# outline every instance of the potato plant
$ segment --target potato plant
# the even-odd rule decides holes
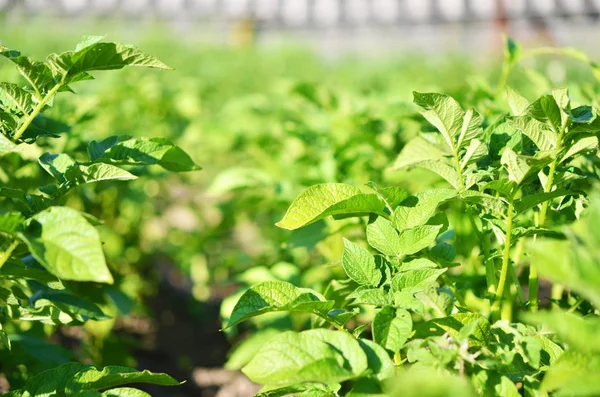
[[[73,87],[83,81],[93,79],[90,73],[132,66],[171,69],[164,63],[132,46],[103,41],[103,37],[85,37],[74,50],[50,55],[43,61],[34,60],[15,50],[0,46],[0,58],[11,63],[21,76],[20,82],[0,82],[0,210],[0,339],[4,349],[11,351],[11,339],[18,339],[20,332],[42,323],[48,331],[58,325],[79,325],[91,320],[100,321],[108,318],[101,308],[99,297],[105,295],[104,286],[113,284],[114,279],[103,253],[102,242],[96,228],[102,221],[78,209],[67,206],[69,198],[79,193],[80,186],[97,182],[104,184],[136,179],[140,168],[154,165],[175,173],[200,169],[183,150],[164,138],[135,138],[128,136],[114,136],[79,144],[77,150],[71,153],[60,152],[50,141],[61,137],[62,127],[43,114],[51,108],[58,94],[73,92]],[[9,396],[71,395],[76,396],[144,396],[148,393],[123,386],[129,383],[151,383],[168,386],[179,385],[178,381],[165,374],[158,374],[117,366],[98,367],[79,363],[69,363],[40,372],[23,374],[20,388],[13,386]],[[6,374],[17,370],[6,362],[0,365]],[[12,357],[11,361],[19,362],[19,357]],[[39,369],[47,368],[42,361]],[[48,175],[40,175],[38,168]]]
[[[598,331],[598,260],[591,226],[597,218],[598,199],[588,199],[598,178],[596,173],[600,124],[596,107],[572,103],[567,89],[556,89],[531,102],[506,85],[504,73],[499,86],[505,94],[506,105],[486,108],[485,116],[473,109],[464,109],[450,95],[414,92],[414,103],[422,110],[423,122],[420,133],[406,144],[391,168],[407,172],[412,168],[423,168],[440,176],[447,186],[414,191],[372,183],[362,186],[340,183],[316,184],[295,199],[277,226],[293,231],[335,218],[340,225],[337,234],[343,236],[341,254],[329,267],[341,267],[344,274],[319,291],[276,279],[256,284],[243,293],[226,319],[226,328],[263,316],[277,322],[278,313],[295,313],[296,330],[267,332],[263,330],[240,345],[232,357],[251,380],[264,386],[258,396],[460,395],[465,396],[589,396],[600,392],[594,379],[600,375],[600,363],[592,334]],[[453,241],[457,233],[455,224],[466,224],[471,233],[468,256],[478,258],[474,269],[464,270]],[[539,273],[554,281],[552,301],[540,298]],[[515,66],[514,43],[508,41],[508,70]],[[539,310],[550,304],[553,310]]]

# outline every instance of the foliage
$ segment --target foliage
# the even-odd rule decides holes
[[[68,206],[69,197],[79,194],[79,186],[99,182],[133,180],[138,176],[122,167],[158,165],[169,171],[191,171],[199,168],[184,151],[164,138],[135,138],[128,136],[114,136],[98,142],[93,140],[87,144],[87,154],[82,140],[77,149],[67,153],[56,152],[49,139],[60,138],[63,131],[43,113],[52,107],[58,93],[73,92],[73,86],[82,81],[93,79],[91,72],[134,66],[169,69],[165,64],[131,46],[101,41],[104,37],[95,36],[85,38],[74,50],[48,56],[43,62],[34,60],[13,49],[0,46],[0,55],[12,63],[22,77],[19,83],[0,82],[0,169],[2,174],[0,232],[0,333],[4,349],[10,351],[13,340],[27,343],[25,336],[43,325],[79,325],[91,320],[105,320],[109,318],[103,310],[109,295],[105,286],[116,282],[103,253],[101,238],[97,228],[102,222],[86,212]],[[134,389],[106,389],[134,382],[174,385],[179,383],[167,375],[136,371],[130,368],[109,366],[102,368],[72,362],[36,374],[36,365],[29,368],[33,373],[25,374],[23,388],[11,391],[10,396],[77,395],[147,395]],[[15,371],[10,362],[24,363],[29,358],[16,353],[2,365],[4,371]],[[46,357],[37,363],[39,369],[51,367],[54,360]],[[41,168],[47,175],[39,173]]]

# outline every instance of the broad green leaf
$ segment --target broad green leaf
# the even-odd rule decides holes
[[[436,269],[438,268],[437,264],[426,258],[418,258],[407,262],[402,263],[400,270],[402,272],[406,272],[410,270],[432,269]]]
[[[328,312],[333,306],[334,302],[326,299],[321,295],[316,292],[309,289],[295,287],[293,284],[281,281],[268,281],[253,286],[241,296],[234,308],[228,323],[226,327],[230,327],[255,316],[274,311],[293,311],[314,313],[315,312]]]
[[[76,363],[68,363],[42,372],[34,376],[28,380],[22,390],[25,393],[19,395],[30,397],[54,397],[58,395],[65,395],[64,390],[67,384],[77,373],[92,366]]]
[[[441,160],[430,160],[417,163],[415,166],[427,169],[435,173],[441,177],[445,180],[456,189],[460,189],[461,186],[460,177],[454,167]]]
[[[570,119],[576,123],[582,123],[589,124],[595,119],[596,115],[593,107],[589,106],[579,106],[579,107],[566,111]]]
[[[528,114],[540,122],[549,122],[554,132],[558,134],[561,129],[562,123],[562,116],[561,109],[552,95],[544,95],[530,105],[528,109]],[[548,150],[546,149],[539,148],[542,150]]]
[[[570,108],[570,100],[568,90],[567,88],[558,88],[552,90],[552,96],[556,102],[556,103],[560,109],[565,110],[569,108]]]
[[[372,288],[361,286],[351,293],[347,298],[353,300],[353,304],[361,304],[379,306],[383,306],[389,304],[389,299],[385,291],[381,288]]]
[[[367,356],[368,364],[368,369],[374,373],[376,378],[380,380],[391,378],[395,374],[394,365],[385,349],[375,342],[365,339],[358,339],[359,344]]]
[[[465,153],[462,158],[460,165],[463,169],[470,164],[478,161],[482,158],[487,155],[487,147],[484,143],[477,139],[472,139]]]
[[[54,82],[52,73],[49,67],[45,63],[31,60],[30,58],[24,56],[18,51],[0,48],[0,55],[4,56],[14,63],[20,73],[34,89],[38,100],[41,100],[44,95],[54,86]]]
[[[513,116],[524,116],[526,113],[529,106],[529,101],[514,90],[507,86],[506,88],[508,103],[511,110]]]
[[[382,274],[376,263],[373,255],[365,248],[344,238],[344,248],[342,258],[342,265],[347,275],[353,280],[362,285],[377,287],[382,279]]]
[[[9,139],[3,134],[0,131],[0,157],[8,153],[17,152],[18,150],[18,146]]]
[[[80,173],[77,162],[70,156],[66,154],[62,154],[54,155],[49,153],[45,153],[39,158],[39,162],[42,167],[60,183],[64,183],[71,180],[75,181],[80,175]]]
[[[400,206],[395,209],[392,219],[394,227],[400,231],[418,226],[424,225],[434,214],[438,206],[447,201],[453,198],[457,195],[457,191],[452,189],[432,189],[419,193],[415,196],[410,197],[403,201]]]
[[[541,151],[547,151],[555,149],[557,145],[558,136],[556,132],[551,130],[547,125],[529,116],[518,116],[510,119],[508,123],[517,130],[528,137]]]
[[[195,164],[188,154],[165,138],[141,138],[119,137],[111,137],[99,142],[95,141],[91,141],[88,146],[88,154],[92,162],[97,163],[107,163],[117,165],[159,165],[166,170],[174,172],[181,172],[198,170],[202,169]]]
[[[280,334],[264,345],[254,357],[242,370],[254,383],[284,386],[304,382],[320,382],[327,383],[340,382],[354,377],[360,374],[353,373],[352,368],[340,350],[325,341],[318,335],[307,331],[300,333],[289,331]],[[347,344],[345,349],[362,350],[356,339],[340,332],[340,335],[346,335],[342,342]]]
[[[410,229],[406,229],[401,232],[399,238],[399,247],[402,255],[412,255],[430,246],[436,239],[443,225],[425,225],[423,226],[418,226]]]
[[[392,354],[394,354],[400,350],[412,332],[412,319],[410,313],[403,309],[397,309],[391,306],[384,306],[374,317],[372,325],[373,338],[375,342]]]
[[[349,185],[337,183],[326,183],[312,186],[295,199],[290,206],[283,218],[275,225],[285,229],[293,230],[312,223],[329,216],[344,215],[362,215],[370,213],[384,215],[385,202],[376,194],[367,194],[363,193],[356,187]]]
[[[253,397],[282,397],[290,395],[294,393],[295,396],[304,397],[335,397],[338,395],[326,385],[315,383],[303,383],[295,385],[273,388],[266,386],[258,393]]]
[[[560,164],[564,162],[570,158],[583,152],[596,151],[598,150],[598,138],[595,136],[583,136],[571,144],[571,145],[563,156],[560,160]]]
[[[600,357],[598,354],[590,355],[575,351],[566,351],[548,370],[545,375],[542,384],[543,391],[554,391],[553,396],[561,397],[580,396],[587,396],[591,397],[600,395],[600,384],[598,381],[600,374]]]
[[[515,201],[514,205],[517,213],[521,213],[542,203],[555,198],[560,197],[567,195],[578,195],[577,193],[563,189],[559,189],[546,193],[543,192],[529,195]]]
[[[33,106],[32,95],[15,84],[3,82],[0,82],[0,102],[6,108],[13,112],[20,113],[25,115],[29,114]]]
[[[394,164],[391,168],[394,169],[400,169],[409,166],[415,165],[423,161],[432,160],[441,160],[445,158],[445,153],[421,136],[417,136],[406,143],[397,158]]]
[[[373,182],[368,182],[367,186],[376,192],[379,196],[386,204],[388,208],[392,210],[398,206],[405,199],[410,196],[408,192],[402,188],[396,187],[381,187],[377,185]]]
[[[410,292],[412,293],[424,290],[426,289],[436,282],[437,278],[447,270],[445,269],[414,269],[399,273],[392,279],[392,286],[394,291],[405,292]]]
[[[110,164],[100,163],[96,164],[92,164],[88,166],[84,166],[80,165],[81,175],[82,178],[85,183],[90,183],[109,180],[116,180],[123,181],[136,179],[136,176],[125,170]]]
[[[375,221],[367,225],[366,232],[366,237],[369,245],[384,254],[390,256],[400,256],[402,253],[402,249],[400,239],[397,231],[393,226],[391,222],[382,217],[377,217]]]
[[[9,212],[4,214],[0,215],[0,232],[11,234],[15,233],[19,227],[26,219],[20,213],[16,212]]]
[[[11,349],[11,342],[9,337],[7,333],[2,329],[2,325],[0,323],[0,345],[5,347],[6,349],[10,351]]]
[[[117,388],[105,392],[100,395],[103,397],[151,397],[151,395],[143,391],[137,389],[131,388]]]
[[[229,356],[224,366],[225,369],[232,370],[239,370],[248,363],[263,345],[281,332],[281,331],[274,328],[267,328],[256,331],[247,338],[242,341],[239,345],[235,346],[233,351]]]
[[[501,162],[507,169],[509,176],[509,180],[514,182],[519,185],[525,181],[530,176],[535,174],[552,160],[548,157],[540,158],[519,155],[512,150],[511,148],[507,147],[502,155]]]
[[[570,348],[583,352],[600,353],[600,342],[597,337],[600,332],[600,318],[595,316],[583,318],[575,314],[559,311],[545,311],[536,313],[524,313],[524,318],[527,322],[539,325],[543,325],[557,334],[560,338],[560,340],[568,344]]]
[[[483,121],[480,115],[472,109],[468,109],[465,113],[463,120],[460,134],[458,138],[457,147],[461,148],[467,144],[469,144],[471,140],[483,135],[483,129],[481,125]]]
[[[28,219],[21,235],[22,240],[26,243],[35,259],[52,273],[61,279],[79,281],[91,281],[111,284],[114,280],[107,267],[102,249],[102,245],[97,231],[78,211],[65,207],[52,207]]]
[[[51,69],[63,82],[67,84],[78,81],[90,71],[120,69],[126,66],[139,66],[163,69],[171,69],[169,67],[154,57],[143,53],[133,46],[111,43],[92,42],[88,41],[84,45],[80,45],[76,51],[70,51],[59,54],[52,54],[47,57],[47,63]]]
[[[147,370],[141,371],[131,368],[119,366],[109,366],[102,368],[91,366],[81,370],[72,376],[65,386],[66,395],[72,395],[87,390],[102,390],[132,383],[145,383],[164,386],[176,386],[181,383],[164,373],[153,373]]]
[[[377,380],[370,377],[364,377],[359,379],[358,379],[352,383],[352,387],[345,396],[348,397],[388,397],[388,395],[383,392],[383,387],[382,383]]]
[[[368,360],[365,352],[355,338],[344,332],[336,331],[321,328],[304,331],[303,334],[310,336],[314,336],[337,349],[343,356],[347,363],[346,368],[349,368],[354,375],[359,375],[368,369]]]

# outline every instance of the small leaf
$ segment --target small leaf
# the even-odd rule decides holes
[[[400,350],[412,332],[412,319],[409,312],[403,309],[397,309],[391,306],[384,306],[374,317],[372,326],[373,332],[373,340],[393,355]]]
[[[113,279],[107,267],[102,249],[102,245],[97,231],[78,211],[65,207],[52,207],[28,219],[25,225],[25,229],[21,234],[21,238],[27,245],[35,258],[52,273],[61,279],[79,281],[91,281],[112,284]]]
[[[15,84],[3,82],[0,82],[0,102],[8,109],[13,112],[28,115],[33,107],[32,95]]]
[[[423,226],[419,226],[409,229],[404,230],[399,237],[399,247],[402,255],[412,255],[430,246],[436,239],[443,225],[425,225]]]
[[[288,209],[283,219],[276,224],[279,227],[286,229],[293,230],[312,223],[329,216],[342,215],[362,215],[371,213],[384,215],[385,202],[376,194],[364,194],[356,187],[349,185],[337,183],[326,183],[315,185],[309,188],[294,200]]]
[[[382,279],[382,274],[380,270],[377,266],[374,258],[367,249],[344,238],[344,247],[342,259],[342,264],[347,275],[353,280],[362,285],[377,287]]]
[[[596,151],[598,150],[598,138],[595,136],[582,136],[584,137],[579,137],[579,139],[572,143],[566,152],[561,158],[560,163],[564,162],[570,158],[583,152]]]
[[[462,158],[460,167],[464,169],[465,167],[474,162],[476,162],[487,155],[488,151],[487,152],[487,147],[484,143],[477,139],[472,139],[465,153]]]
[[[435,173],[447,181],[450,185],[456,189],[460,189],[461,182],[460,181],[460,177],[454,167],[441,160],[432,160],[430,161],[423,161],[414,165],[418,167],[427,169]]]
[[[373,189],[386,204],[389,209],[393,211],[402,201],[409,197],[409,193],[405,190],[401,188],[397,187],[381,187],[372,182],[366,184],[369,188]]]
[[[445,158],[445,153],[421,136],[417,136],[406,143],[397,158],[394,164],[391,168],[394,169],[399,169],[417,164],[423,161],[430,160],[440,160]]]
[[[402,249],[398,233],[391,222],[382,217],[377,217],[375,221],[367,225],[366,232],[366,237],[369,245],[384,254],[390,256],[398,256],[402,254]]]
[[[558,134],[561,129],[562,123],[562,117],[561,110],[553,96],[549,95],[544,95],[530,105],[528,109],[528,114],[539,121],[544,122],[549,122],[556,134]],[[544,151],[548,149],[540,149]]]
[[[567,195],[578,195],[577,193],[563,189],[559,189],[546,193],[538,193],[526,196],[520,199],[515,201],[515,210],[519,213],[523,212],[538,205],[555,198],[560,197]]]
[[[519,155],[512,150],[511,148],[507,147],[502,155],[501,162],[507,169],[509,176],[509,180],[514,182],[519,185],[525,181],[529,177],[535,174],[552,160],[548,157],[542,158],[538,158]]]
[[[54,82],[52,73],[48,66],[42,62],[34,61],[29,58],[24,56],[18,51],[6,49],[1,49],[0,55],[4,56],[14,63],[16,65],[19,72],[27,81],[35,91],[36,96],[39,100],[54,86]]]
[[[439,276],[444,273],[447,269],[414,269],[399,273],[392,279],[392,286],[394,291],[415,293],[426,289],[436,282]]]
[[[508,103],[511,110],[513,116],[521,116],[525,115],[529,106],[529,101],[514,90],[507,86],[506,90],[507,94]]]
[[[234,308],[226,328],[228,328],[248,319],[262,314],[275,311],[306,312],[310,313],[319,312],[328,312],[333,306],[334,302],[330,300],[326,300],[323,296],[312,290],[303,288],[299,288],[290,283],[281,281],[268,281],[253,286],[242,295],[236,304]]]
[[[594,110],[591,106],[580,106],[570,110],[566,110],[568,115],[571,120],[577,123],[584,123],[588,124],[592,122],[596,116]]]

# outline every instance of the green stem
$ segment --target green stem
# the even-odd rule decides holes
[[[491,310],[493,319],[498,320],[499,318],[501,303],[503,299],[506,285],[507,276],[509,271],[510,261],[511,237],[513,224],[514,210],[514,198],[511,198],[509,203],[507,215],[507,223],[502,265],[501,271],[496,294]]]
[[[537,311],[539,307],[539,279],[537,265],[533,260],[530,264],[529,275],[529,294],[528,298],[531,311]],[[554,177],[559,160],[558,155],[551,163],[547,181],[543,191],[548,194],[552,189],[554,182]],[[539,214],[539,226],[542,227],[545,225],[547,218],[549,201],[544,201]],[[567,125],[566,120],[566,117],[561,126],[561,130],[559,131],[557,143],[557,154],[562,150],[562,144]]]
[[[580,297],[575,303],[575,304],[568,309],[567,312],[571,313],[575,312],[580,305],[587,300],[583,297]]]
[[[10,257],[12,253],[16,248],[19,244],[19,240],[14,240],[9,246],[7,249],[0,253],[0,268],[4,267],[3,266]]]
[[[516,62],[509,62],[505,61],[503,64],[501,73],[496,89],[494,96],[495,97],[497,98],[505,87],[509,76]]]
[[[13,141],[18,141],[22,136],[33,121],[52,98],[62,87],[62,83],[59,83],[51,89],[43,98],[34,109],[27,117],[23,124],[19,128],[15,133],[13,137]]]

